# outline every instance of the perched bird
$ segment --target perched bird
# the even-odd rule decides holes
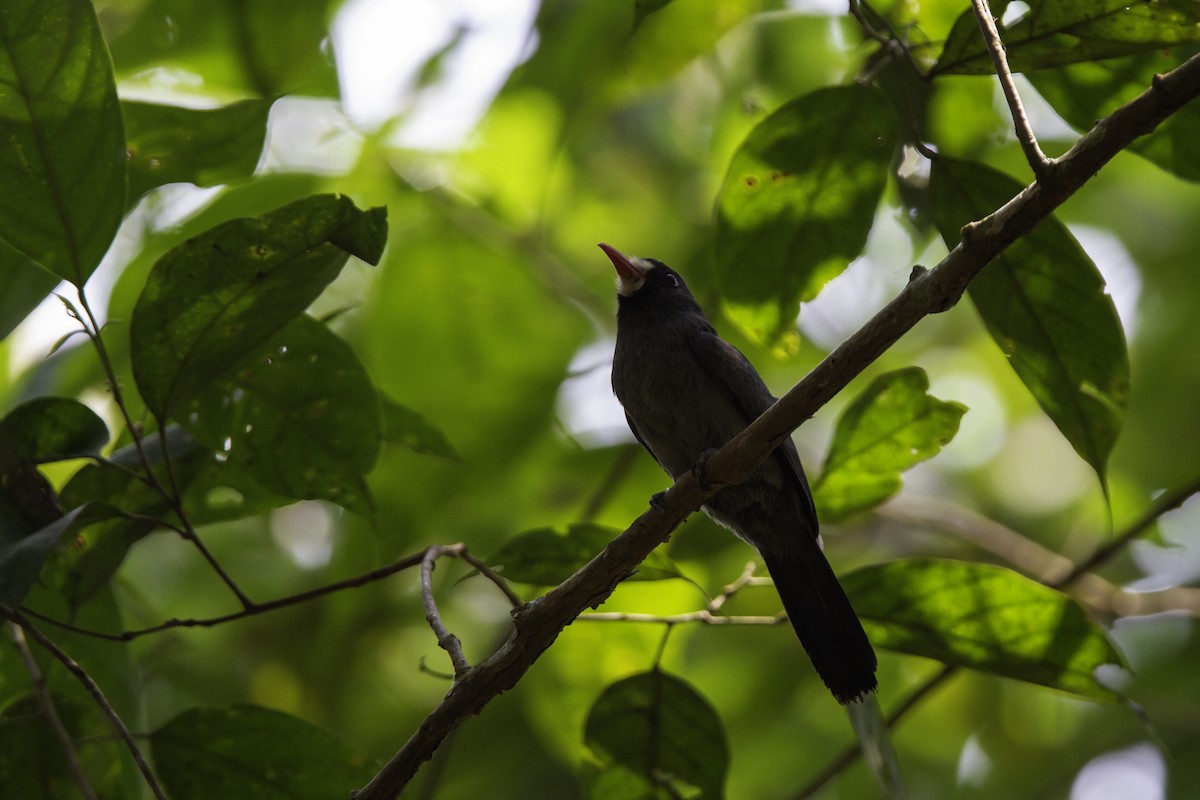
[[[657,260],[626,256],[608,244],[600,244],[618,274],[618,331],[611,381],[633,434],[673,479],[678,479],[743,430],[776,400],[745,355],[719,337],[678,273]],[[876,688],[876,657],[856,614],[821,549],[811,491],[790,437],[741,484],[724,487],[702,506],[709,516],[756,548],[771,575],[793,627],[820,677],[840,703],[853,702]]]

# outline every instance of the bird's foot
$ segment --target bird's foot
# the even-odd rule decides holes
[[[650,497],[649,502],[652,507],[659,508],[663,505],[663,499],[668,492],[664,490],[655,493]]]

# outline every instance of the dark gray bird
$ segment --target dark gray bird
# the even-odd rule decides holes
[[[691,470],[711,452],[723,446],[776,401],[746,356],[719,337],[678,273],[657,260],[630,257],[605,244],[600,244],[618,273],[618,331],[611,383],[635,437],[674,480]],[[850,703],[876,688],[876,657],[856,614],[822,552],[812,496],[794,444],[789,438],[741,484],[725,487],[702,507],[713,519],[756,548],[773,579],[790,620],[818,674],[839,702]]]

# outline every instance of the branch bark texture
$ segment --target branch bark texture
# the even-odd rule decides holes
[[[1052,182],[1035,182],[991,215],[962,229],[962,241],[932,270],[917,269],[906,288],[825,359],[749,427],[707,460],[704,473],[709,485],[703,489],[693,474],[686,475],[590,562],[557,588],[514,611],[515,629],[507,641],[491,656],[466,672],[385,767],[356,796],[358,800],[390,800],[400,794],[424,761],[428,760],[448,734],[501,693],[512,688],[565,627],[586,609],[600,605],[623,579],[688,516],[721,487],[743,481],[779,444],[926,315],[945,311],[957,303],[970,281],[1005,248],[1037,226],[1114,156],[1200,94],[1200,59],[1198,55],[1168,74],[1157,76],[1151,88],[1095,125],[1057,162]]]

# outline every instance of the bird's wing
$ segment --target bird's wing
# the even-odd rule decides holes
[[[776,400],[748,359],[737,349],[711,332],[702,332],[690,338],[689,345],[696,359],[716,385],[724,389],[745,416],[747,426],[770,407]],[[811,507],[811,493],[794,444],[789,437],[776,451],[777,456],[781,456],[798,482],[807,501]]]
[[[650,447],[642,436],[633,420],[627,412],[625,416],[629,428],[637,440],[655,460],[661,466],[662,462]]]

